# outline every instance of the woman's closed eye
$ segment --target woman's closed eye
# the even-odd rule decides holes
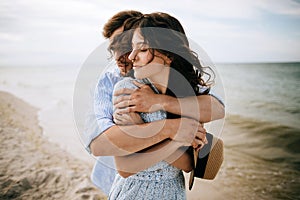
[[[145,43],[139,43],[135,45],[133,43],[132,47],[134,51],[143,52],[145,52],[149,50],[149,46]]]
[[[148,48],[142,48],[141,47],[140,52],[146,52],[150,49]]]

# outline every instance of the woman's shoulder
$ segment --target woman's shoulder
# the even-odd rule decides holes
[[[114,88],[116,91],[116,89],[120,89],[125,88],[134,89],[139,88],[132,82],[135,80],[137,80],[130,77],[126,77],[124,78],[118,82],[116,84]]]

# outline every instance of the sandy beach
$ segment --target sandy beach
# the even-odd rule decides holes
[[[1,185],[0,199],[94,199],[106,199],[106,196],[97,188],[92,184],[89,177],[92,169],[92,164],[83,162],[61,148],[55,143],[49,142],[42,134],[42,128],[38,125],[37,112],[39,110],[29,105],[29,104],[7,92],[0,92],[0,112],[1,116],[0,121],[0,132],[1,144],[0,159],[1,173],[0,177]],[[206,199],[219,199],[222,195],[215,186],[208,182],[196,180],[193,190],[187,192],[188,199],[192,200],[201,198]],[[189,175],[185,174],[187,183]],[[212,194],[206,191],[213,191]]]
[[[37,109],[30,106],[28,104],[6,92],[0,92],[0,138],[1,143],[0,148],[0,164],[1,168],[0,181],[1,182],[0,199],[94,199],[106,199],[104,195],[90,182],[89,176],[91,171],[92,165],[84,163],[76,159],[53,143],[48,142],[42,135],[42,129],[38,126],[37,115]]]

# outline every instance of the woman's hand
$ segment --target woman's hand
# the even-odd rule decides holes
[[[171,131],[170,138],[171,139],[175,141],[183,143],[183,146],[193,146],[193,148],[201,148],[206,144],[208,143],[206,137],[206,130],[201,123],[200,123],[195,120],[188,118],[181,118],[177,119],[174,119],[173,127],[172,128],[173,130]]]
[[[206,132],[207,132],[205,128],[204,129],[203,124],[199,123],[199,126],[197,131],[196,136],[193,141],[192,143],[192,147],[196,149],[197,150],[198,150],[202,149],[204,145],[208,143],[208,141],[206,137]]]
[[[118,96],[114,101],[114,107],[120,109],[118,108],[122,108],[121,113],[138,112],[154,112],[163,109],[159,102],[163,102],[162,101],[163,96],[167,97],[168,96],[164,95],[155,94],[148,84],[146,85],[135,81],[132,82],[139,88],[137,89],[132,89],[126,88],[118,90],[114,93],[114,96]]]

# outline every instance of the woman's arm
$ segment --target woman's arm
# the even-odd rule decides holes
[[[115,91],[114,95],[119,97],[114,101],[114,106],[119,109],[119,113],[122,114],[133,112],[152,112],[163,109],[171,113],[183,116],[192,118],[200,122],[200,123],[204,123],[219,119],[224,118],[225,114],[225,110],[223,104],[219,103],[221,102],[212,95],[202,95],[190,97],[180,98],[176,98],[171,96],[160,94],[155,94],[149,86],[137,82],[133,82],[140,87],[137,89],[126,88],[119,90]],[[198,112],[194,111],[197,107]],[[124,95],[126,96],[119,96]]]
[[[183,170],[183,171],[188,172],[192,170],[193,164],[193,159],[190,154],[186,152],[187,148],[183,143],[177,142],[175,141],[176,137],[175,138],[164,140],[164,141],[150,147],[139,152],[124,156],[115,156],[115,160],[117,169],[120,175],[124,177],[127,177],[140,171],[144,170],[158,162],[164,160],[176,167]],[[206,130],[202,127],[198,127],[195,135],[190,138],[194,141],[190,144],[186,144],[188,146],[192,145],[195,148],[206,139]],[[181,129],[178,133],[185,130]]]
[[[180,143],[169,140],[166,140],[161,143],[155,145],[150,148],[137,153],[126,156],[121,156],[115,157],[115,161],[118,172],[121,176],[125,178],[134,174],[138,172],[146,169],[158,162],[164,160],[174,166],[187,172],[192,171],[193,162],[191,157],[186,151],[187,147],[182,147]]]
[[[166,157],[165,161],[178,168],[179,169],[180,169],[187,173],[191,171],[193,168],[193,162],[192,153],[191,155],[188,151],[188,147],[184,146],[179,148],[172,154],[167,158]]]

